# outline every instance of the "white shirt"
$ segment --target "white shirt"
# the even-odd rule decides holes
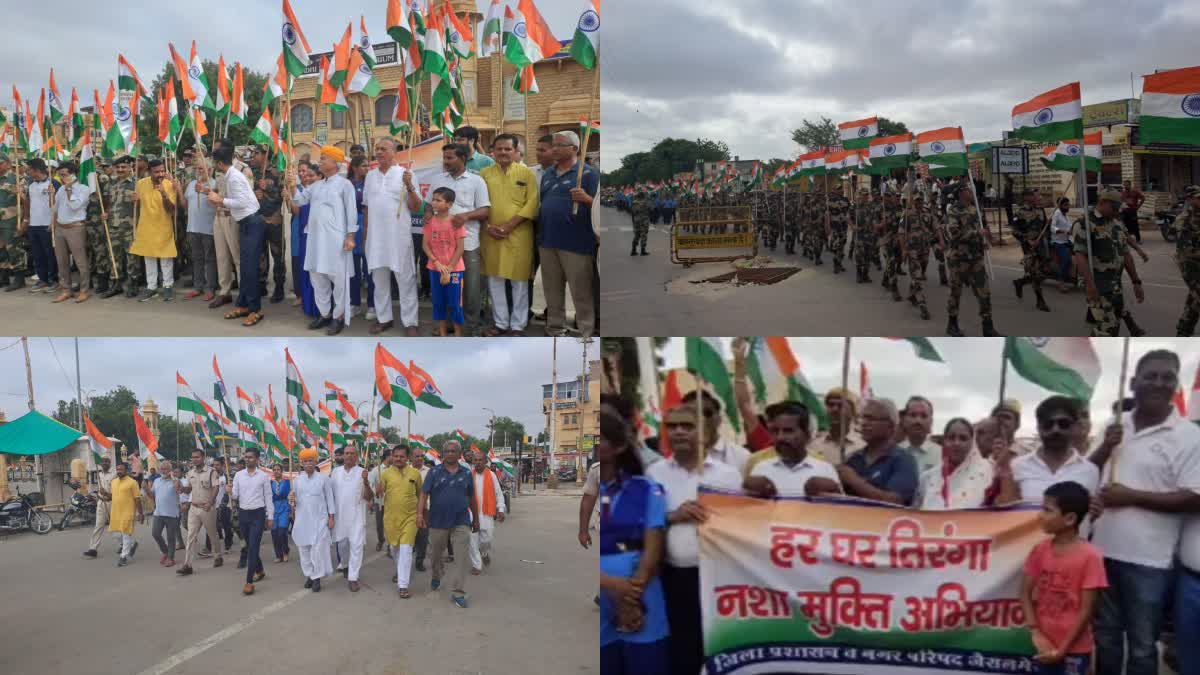
[[[407,204],[407,189],[404,183],[405,169],[393,164],[385,174],[378,169],[371,170],[365,178],[363,200],[367,215],[365,254],[368,270],[387,268],[406,275],[415,275],[415,267],[411,230],[412,216]]]
[[[305,271],[339,277],[345,274],[351,262],[352,253],[344,250],[345,237],[358,231],[358,223],[355,188],[349,180],[338,174],[315,182],[295,199],[297,206],[310,205],[309,217],[305,230],[309,237],[304,262]]]
[[[1200,574],[1200,514],[1193,514],[1185,517],[1179,548],[1179,555],[1182,565],[1195,574]]]
[[[89,198],[92,192],[88,185],[77,182],[70,187],[70,197],[68,197],[67,186],[60,187],[57,192],[55,205],[57,218],[57,222],[61,224],[72,224],[82,222],[86,217],[86,211]]]
[[[806,496],[805,486],[809,479],[819,477],[831,479],[840,486],[840,479],[835,468],[829,462],[807,455],[804,460],[790,467],[779,458],[757,463],[748,475],[765,477],[773,483],[780,496]]]
[[[427,476],[431,468],[427,465],[423,465],[419,470],[423,481]]]
[[[386,468],[388,465],[380,464],[371,469],[368,475],[368,479],[373,491],[378,491],[379,477],[382,469]],[[382,506],[384,502],[384,497],[380,496],[374,497],[374,501],[377,506]]]
[[[1115,467],[1117,482],[1134,489],[1153,492],[1171,492],[1179,490],[1200,491],[1200,428],[1173,411],[1162,424],[1135,431],[1131,412],[1122,415],[1123,443],[1105,465],[1100,482],[1104,484]],[[1108,508],[1095,524],[1093,542],[1102,549],[1106,558],[1170,570],[1180,536],[1183,518],[1181,514],[1158,512],[1138,507]]]
[[[329,535],[328,517],[334,514],[336,523],[337,507],[329,477],[318,471],[314,471],[311,477],[303,470],[292,479],[292,492],[295,497],[295,507],[292,536],[299,546],[313,546]]]
[[[226,491],[227,477],[221,472],[218,482],[218,488],[214,503],[218,507],[222,506]]]
[[[1071,238],[1072,224],[1066,215],[1059,209],[1055,209],[1051,221],[1051,241],[1055,243],[1071,243]]]
[[[247,468],[237,472],[234,477],[232,491],[232,498],[237,501],[239,509],[248,510],[264,508],[273,503],[270,483],[272,478],[270,473],[259,466],[252,475]]]
[[[737,469],[741,474],[751,454],[745,447],[730,442],[722,438],[718,443],[708,450],[708,456],[725,463]]]
[[[595,497],[599,495],[599,464],[598,462],[589,469],[586,477],[583,491],[585,495],[591,496]]]
[[[231,166],[226,172],[226,194],[223,200],[223,204],[231,213],[234,220],[240,221],[258,212],[260,207],[250,182],[242,172]]]
[[[434,190],[445,187],[455,191],[455,205],[463,209],[457,213],[473,211],[480,208],[490,206],[490,200],[486,184],[479,175],[470,171],[465,171],[456,178],[446,172],[442,172],[433,178],[425,201],[430,202]],[[465,226],[468,234],[464,240],[464,251],[474,251],[480,247],[480,222],[476,220],[467,220]]]
[[[1072,449],[1069,457],[1055,472],[1051,470],[1041,457],[1040,450],[1014,458],[1011,463],[1014,480],[1018,487],[1022,501],[1040,503],[1047,488],[1058,482],[1071,481],[1078,483],[1087,489],[1092,496],[1099,490],[1100,472],[1096,465],[1084,457],[1076,450]]]
[[[942,466],[942,447],[928,438],[919,446],[914,446],[906,438],[901,447],[907,450],[917,463],[919,474],[924,474],[928,469]]]
[[[485,515],[482,510],[484,485],[483,481],[487,474],[478,472],[472,469],[472,475],[474,480],[475,494],[479,509],[480,518],[489,517]],[[493,487],[496,495],[496,509],[498,514],[506,512],[505,503],[501,485],[495,472],[492,472]]]
[[[29,200],[29,227],[49,227],[51,223],[50,196],[47,190],[51,188],[52,182],[48,179],[38,182],[30,182],[28,190]]]
[[[357,545],[365,536],[365,518],[367,502],[363,496],[363,478],[364,470],[359,464],[348,470],[344,465],[331,470],[330,478],[337,514],[333,536],[333,541],[350,540]]]
[[[197,180],[191,180],[185,190],[188,216],[187,233],[194,233],[212,235],[214,231],[214,222],[216,209],[207,199],[207,195],[200,193],[196,191]]]
[[[673,457],[658,461],[646,468],[645,475],[663,486],[668,512],[675,510],[685,502],[696,500],[699,485],[729,490],[740,490],[742,481],[738,470],[727,464],[706,457],[698,471],[692,472],[682,467]],[[676,523],[668,526],[666,561],[674,567],[697,567],[699,563],[698,530],[694,523]]]

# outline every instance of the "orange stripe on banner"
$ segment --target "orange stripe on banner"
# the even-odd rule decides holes
[[[935,141],[958,140],[963,140],[963,135],[961,127],[947,127],[930,131],[924,132],[918,134],[916,140],[918,144],[926,143]]]
[[[1078,81],[1046,92],[1027,101],[1016,105],[1012,110],[1012,115],[1038,110],[1045,107],[1067,103],[1071,101],[1080,100],[1080,87]]]
[[[1145,76],[1144,85],[1144,92],[1184,95],[1200,92],[1200,66],[1182,68]]]

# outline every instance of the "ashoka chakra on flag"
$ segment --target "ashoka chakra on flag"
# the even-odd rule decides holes
[[[944,144],[939,141],[931,144],[930,149],[932,153],[937,154],[944,152],[945,148]]]
[[[1034,123],[1038,126],[1049,123],[1054,119],[1053,111],[1049,108],[1044,108],[1038,112],[1034,119]]]
[[[1181,108],[1184,113],[1193,117],[1200,117],[1200,94],[1191,94],[1184,97],[1181,103]]]
[[[599,28],[600,22],[598,15],[594,10],[590,9],[581,16],[578,26],[579,29],[588,32],[593,32]]]
[[[883,154],[888,156],[892,155],[896,152],[896,148],[895,144],[890,143],[885,146],[884,145]]]
[[[868,126],[859,127],[857,134],[860,137],[865,137],[869,135],[870,130]]]
[[[526,26],[525,22],[523,21],[514,26],[513,33],[518,37],[523,39],[527,37]]]
[[[283,24],[283,41],[289,45],[295,44],[296,34],[291,23],[289,22]]]

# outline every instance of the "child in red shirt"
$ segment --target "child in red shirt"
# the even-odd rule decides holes
[[[1041,664],[1041,674],[1086,675],[1089,671],[1090,654],[1095,649],[1091,625],[1100,589],[1108,587],[1102,554],[1098,549],[1079,537],[1078,529],[1089,508],[1089,493],[1080,483],[1066,481],[1051,485],[1044,494],[1040,523],[1043,530],[1052,536],[1037,545],[1026,559],[1021,595],[1027,624],[1033,631],[1033,642],[1038,651],[1034,658]]]
[[[464,265],[463,258],[466,227],[455,227],[451,215],[456,196],[450,188],[439,188],[433,191],[430,201],[433,211],[432,217],[424,229],[423,249],[427,256],[433,306],[433,317],[438,326],[438,336],[447,336],[447,321],[452,322],[454,335],[461,338],[465,319],[462,305]]]

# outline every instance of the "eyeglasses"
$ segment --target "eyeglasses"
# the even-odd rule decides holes
[[[1065,431],[1070,429],[1073,425],[1074,421],[1067,418],[1056,418],[1042,422],[1039,425],[1042,430],[1049,431],[1053,430],[1057,428]]]
[[[561,147],[572,148],[576,147],[572,144],[568,143],[553,143],[552,145],[555,147]]]

